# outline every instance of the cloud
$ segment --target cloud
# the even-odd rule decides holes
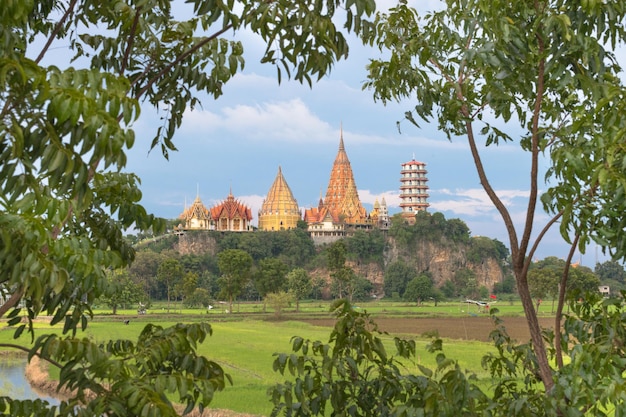
[[[183,128],[183,133],[192,135],[205,134],[209,131],[222,131],[231,135],[237,135],[249,140],[262,140],[268,137],[275,141],[305,141],[326,139],[332,137],[334,141],[336,136],[332,136],[332,128],[325,122],[312,113],[301,99],[293,99],[288,101],[276,102],[267,102],[257,105],[241,104],[222,108],[218,114],[207,110],[186,110],[185,115],[185,124]]]
[[[436,196],[430,207],[436,211],[444,211],[466,216],[483,216],[495,212],[496,209],[486,193],[482,188],[475,188],[471,189],[460,189],[453,191],[448,189],[430,190],[431,197]],[[520,199],[526,202],[530,192],[526,190],[497,190],[496,192],[505,206],[512,207]],[[435,195],[448,196],[451,198],[443,199]]]
[[[380,193],[373,193],[369,190],[358,190],[359,197],[362,203],[371,205],[373,206],[377,199],[379,203],[383,201],[381,200],[384,198],[388,208],[399,208],[400,200],[398,191],[387,191]]]

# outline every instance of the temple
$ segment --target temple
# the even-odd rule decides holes
[[[338,152],[332,167],[325,198],[320,198],[318,206],[305,210],[304,220],[308,223],[308,230],[314,241],[318,244],[331,242],[347,235],[357,229],[369,229],[373,224],[360,201],[350,162],[344,146],[343,133],[341,132]]]
[[[281,167],[279,166],[277,175],[258,213],[258,229],[266,231],[288,230],[296,228],[299,220],[301,220],[301,213],[296,200],[282,173]]]
[[[211,217],[215,225],[215,230],[220,231],[249,231],[253,230],[250,223],[252,219],[252,212],[250,208],[242,203],[235,199],[231,190],[226,200],[210,209]]]
[[[212,230],[211,224],[212,224],[209,210],[205,207],[198,194],[191,206],[185,208],[183,212],[178,218],[184,221],[181,226],[183,230]]]
[[[385,230],[389,229],[390,224],[390,220],[387,205],[385,200],[383,196],[381,203],[376,198],[373,209],[369,214],[370,220],[373,226],[379,228],[377,229]]]
[[[252,214],[251,209],[235,199],[231,191],[226,200],[210,209],[206,208],[198,195],[190,207],[185,207],[183,212],[179,217],[183,222],[177,229],[178,231],[191,230],[207,230],[230,231],[251,231],[252,227],[250,223],[252,219]]]
[[[376,199],[372,211],[368,214],[360,200],[354,176],[344,143],[343,131],[341,128],[338,152],[331,168],[330,177],[325,195],[320,194],[318,205],[305,210],[303,215],[280,167],[258,213],[258,230],[275,231],[296,229],[300,220],[306,221],[308,232],[316,244],[329,243],[353,234],[358,230],[369,230],[374,229],[387,230],[390,226],[390,217],[385,199]],[[194,201],[179,217],[182,221],[175,231],[182,233],[186,230],[244,231],[253,231],[251,209],[235,199],[231,190],[226,200],[209,209],[204,206],[198,195]],[[416,213],[428,209],[428,192],[426,164],[413,159],[401,165],[400,207],[402,211],[401,215],[408,223],[414,223]]]

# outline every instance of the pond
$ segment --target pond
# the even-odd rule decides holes
[[[35,399],[39,398],[47,401],[51,404],[59,404],[58,400],[35,391],[30,385],[25,376],[26,359],[11,359],[9,360],[0,360],[0,396],[9,396],[18,399]]]

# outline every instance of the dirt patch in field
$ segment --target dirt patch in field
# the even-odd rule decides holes
[[[489,334],[495,328],[490,316],[479,316],[435,318],[409,318],[405,317],[397,318],[374,318],[381,331],[385,331],[392,335],[417,335],[437,333],[441,338],[468,340],[489,341]],[[530,340],[530,335],[525,317],[503,317],[504,326],[511,337],[521,343]],[[309,319],[304,321],[313,325],[333,327],[335,323],[335,319]],[[554,328],[554,318],[539,318],[540,325],[544,328]]]

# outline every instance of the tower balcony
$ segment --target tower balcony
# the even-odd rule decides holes
[[[410,184],[401,184],[400,189],[401,190],[413,189],[426,190],[430,188],[427,185],[423,184],[418,185]]]
[[[428,173],[429,172],[425,169],[407,169],[403,168],[400,172],[402,174],[407,174],[411,173],[422,174],[424,175]]]

